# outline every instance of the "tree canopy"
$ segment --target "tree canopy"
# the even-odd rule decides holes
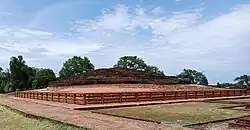
[[[148,67],[147,66],[145,62],[142,58],[138,58],[137,56],[123,56],[122,58],[121,56],[117,62],[118,63],[113,66],[115,67],[124,68],[131,69],[140,70],[144,70]]]
[[[242,76],[237,77],[233,80],[237,82],[238,86],[240,86],[246,88],[250,87],[250,76],[246,75],[242,75]]]
[[[24,60],[22,56],[17,56],[19,57],[11,57],[10,64],[10,79],[12,84],[9,87],[9,89],[18,90],[25,90],[31,88],[32,84],[32,80],[34,79],[35,71],[34,69],[29,67],[26,65]]]
[[[32,67],[28,66],[22,56],[15,56],[10,58],[9,67],[10,68],[4,69],[0,66],[0,93],[28,90],[29,89],[38,89],[46,87],[49,85],[49,82],[57,80],[55,74],[52,69],[45,69],[43,68],[39,69]],[[66,61],[63,65],[59,73],[60,78],[64,78],[77,75],[83,75],[89,70],[93,70],[94,66],[87,57],[74,56]],[[152,65],[148,65],[143,59],[136,56],[124,56],[120,58],[114,66],[115,67],[145,71],[151,74],[157,76],[161,76],[165,74],[161,71],[158,67]],[[177,77],[185,79],[190,79],[191,83],[196,84],[204,85],[208,85],[208,81],[205,75],[201,72],[194,70],[188,69],[184,69]],[[237,82],[235,84],[229,83],[217,83],[216,87],[233,87],[250,88],[250,76],[245,74],[237,77],[233,80]]]
[[[159,69],[159,68],[155,66],[147,65],[147,67],[145,71],[146,71],[152,74],[152,75],[156,74],[157,75],[164,76],[164,72],[160,70]]]
[[[218,81],[216,87],[221,88],[231,87],[235,85],[231,83],[220,83]]]
[[[10,74],[8,70],[6,71],[2,71],[4,70],[0,67],[1,68],[0,73],[0,93],[4,93],[6,89],[8,92],[8,88],[6,87],[8,84],[10,80]]]
[[[79,56],[75,56],[69,59],[64,63],[62,68],[61,69],[59,73],[61,79],[62,78],[73,76],[86,74],[85,73],[89,70],[94,70],[94,66],[87,57],[82,58]]]
[[[2,93],[6,92],[19,91],[31,89],[33,88],[32,84],[35,79],[37,69],[33,67],[29,67],[26,63],[22,56],[18,56],[16,57],[12,57],[10,58],[9,69],[8,69],[4,71],[1,68],[0,75],[0,92]]]
[[[54,72],[52,71],[54,70],[48,69],[39,69],[36,73],[35,78],[32,83],[32,88],[36,89],[43,88],[47,87],[49,83],[49,82],[57,80],[56,79],[56,77]]]
[[[120,57],[116,64],[113,66],[116,67],[129,69],[133,69],[137,70],[146,71],[153,74],[160,75],[164,75],[163,71],[160,71],[158,67],[150,65],[147,65],[143,59],[136,56],[122,56],[124,57]]]
[[[184,69],[183,72],[178,75],[177,76],[177,77],[182,78],[186,78],[190,80],[191,82],[191,83],[195,84],[204,85],[208,85],[208,81],[205,75],[201,72],[199,72],[195,70],[188,69]]]

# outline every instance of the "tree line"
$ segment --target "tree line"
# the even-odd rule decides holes
[[[57,77],[52,69],[46,68],[37,68],[28,66],[22,56],[15,57],[10,58],[9,68],[5,69],[0,67],[0,93],[3,93],[16,91],[20,91],[32,89],[39,89],[47,87],[50,82],[62,79],[73,76],[86,74],[87,71],[96,69],[95,67],[87,57],[74,56],[63,63],[63,65],[59,73],[59,77]],[[156,76],[165,76],[164,72],[157,67],[152,65],[148,65],[143,59],[136,56],[124,56],[119,58],[117,62],[113,67],[132,69],[144,71]],[[177,75],[178,78],[182,78],[189,79],[193,84],[208,85],[208,80],[204,73],[194,70],[188,69],[184,69],[181,73]],[[238,85],[245,87],[250,87],[250,76],[246,75],[238,77],[234,81],[238,81]],[[232,85],[230,84],[217,83],[217,87],[223,87],[226,85]]]

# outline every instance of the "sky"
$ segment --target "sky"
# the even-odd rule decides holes
[[[107,68],[113,66],[120,57],[126,55],[135,55],[144,59],[147,64],[154,65],[163,70],[166,75],[175,75],[181,72],[184,68],[193,69],[204,72],[208,79],[210,84],[215,84],[218,82],[232,82],[235,77],[245,74],[250,74],[250,0],[39,0],[0,0],[0,67],[7,68],[11,56],[23,55],[26,62],[29,66],[51,68],[56,72],[60,70],[63,63],[69,58],[75,55],[89,58],[96,68]]]

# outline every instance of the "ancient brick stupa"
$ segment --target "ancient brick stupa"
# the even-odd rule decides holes
[[[145,84],[182,84],[182,83],[186,84],[190,83],[188,80],[180,79],[174,76],[167,76],[159,75],[152,73],[148,73],[150,72],[136,70],[120,68],[109,68],[105,69],[98,69],[90,71],[89,71],[84,75],[80,75],[72,77],[62,80],[50,84],[51,87],[56,86],[60,86],[77,85],[96,84],[112,84],[127,83],[131,83],[136,84],[134,83]]]

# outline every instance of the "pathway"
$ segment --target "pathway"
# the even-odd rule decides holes
[[[89,111],[81,111],[77,110],[67,109],[67,107],[58,107],[50,105],[43,104],[21,100],[16,100],[18,99],[11,98],[8,96],[1,96],[0,103],[27,113],[35,115],[49,118],[67,123],[94,129],[99,130],[188,130],[188,128],[184,128],[179,126],[175,126],[164,124],[158,124],[150,122],[141,121],[135,120],[116,117],[104,115],[93,113]],[[58,103],[62,105],[67,105],[65,104],[64,104]]]

